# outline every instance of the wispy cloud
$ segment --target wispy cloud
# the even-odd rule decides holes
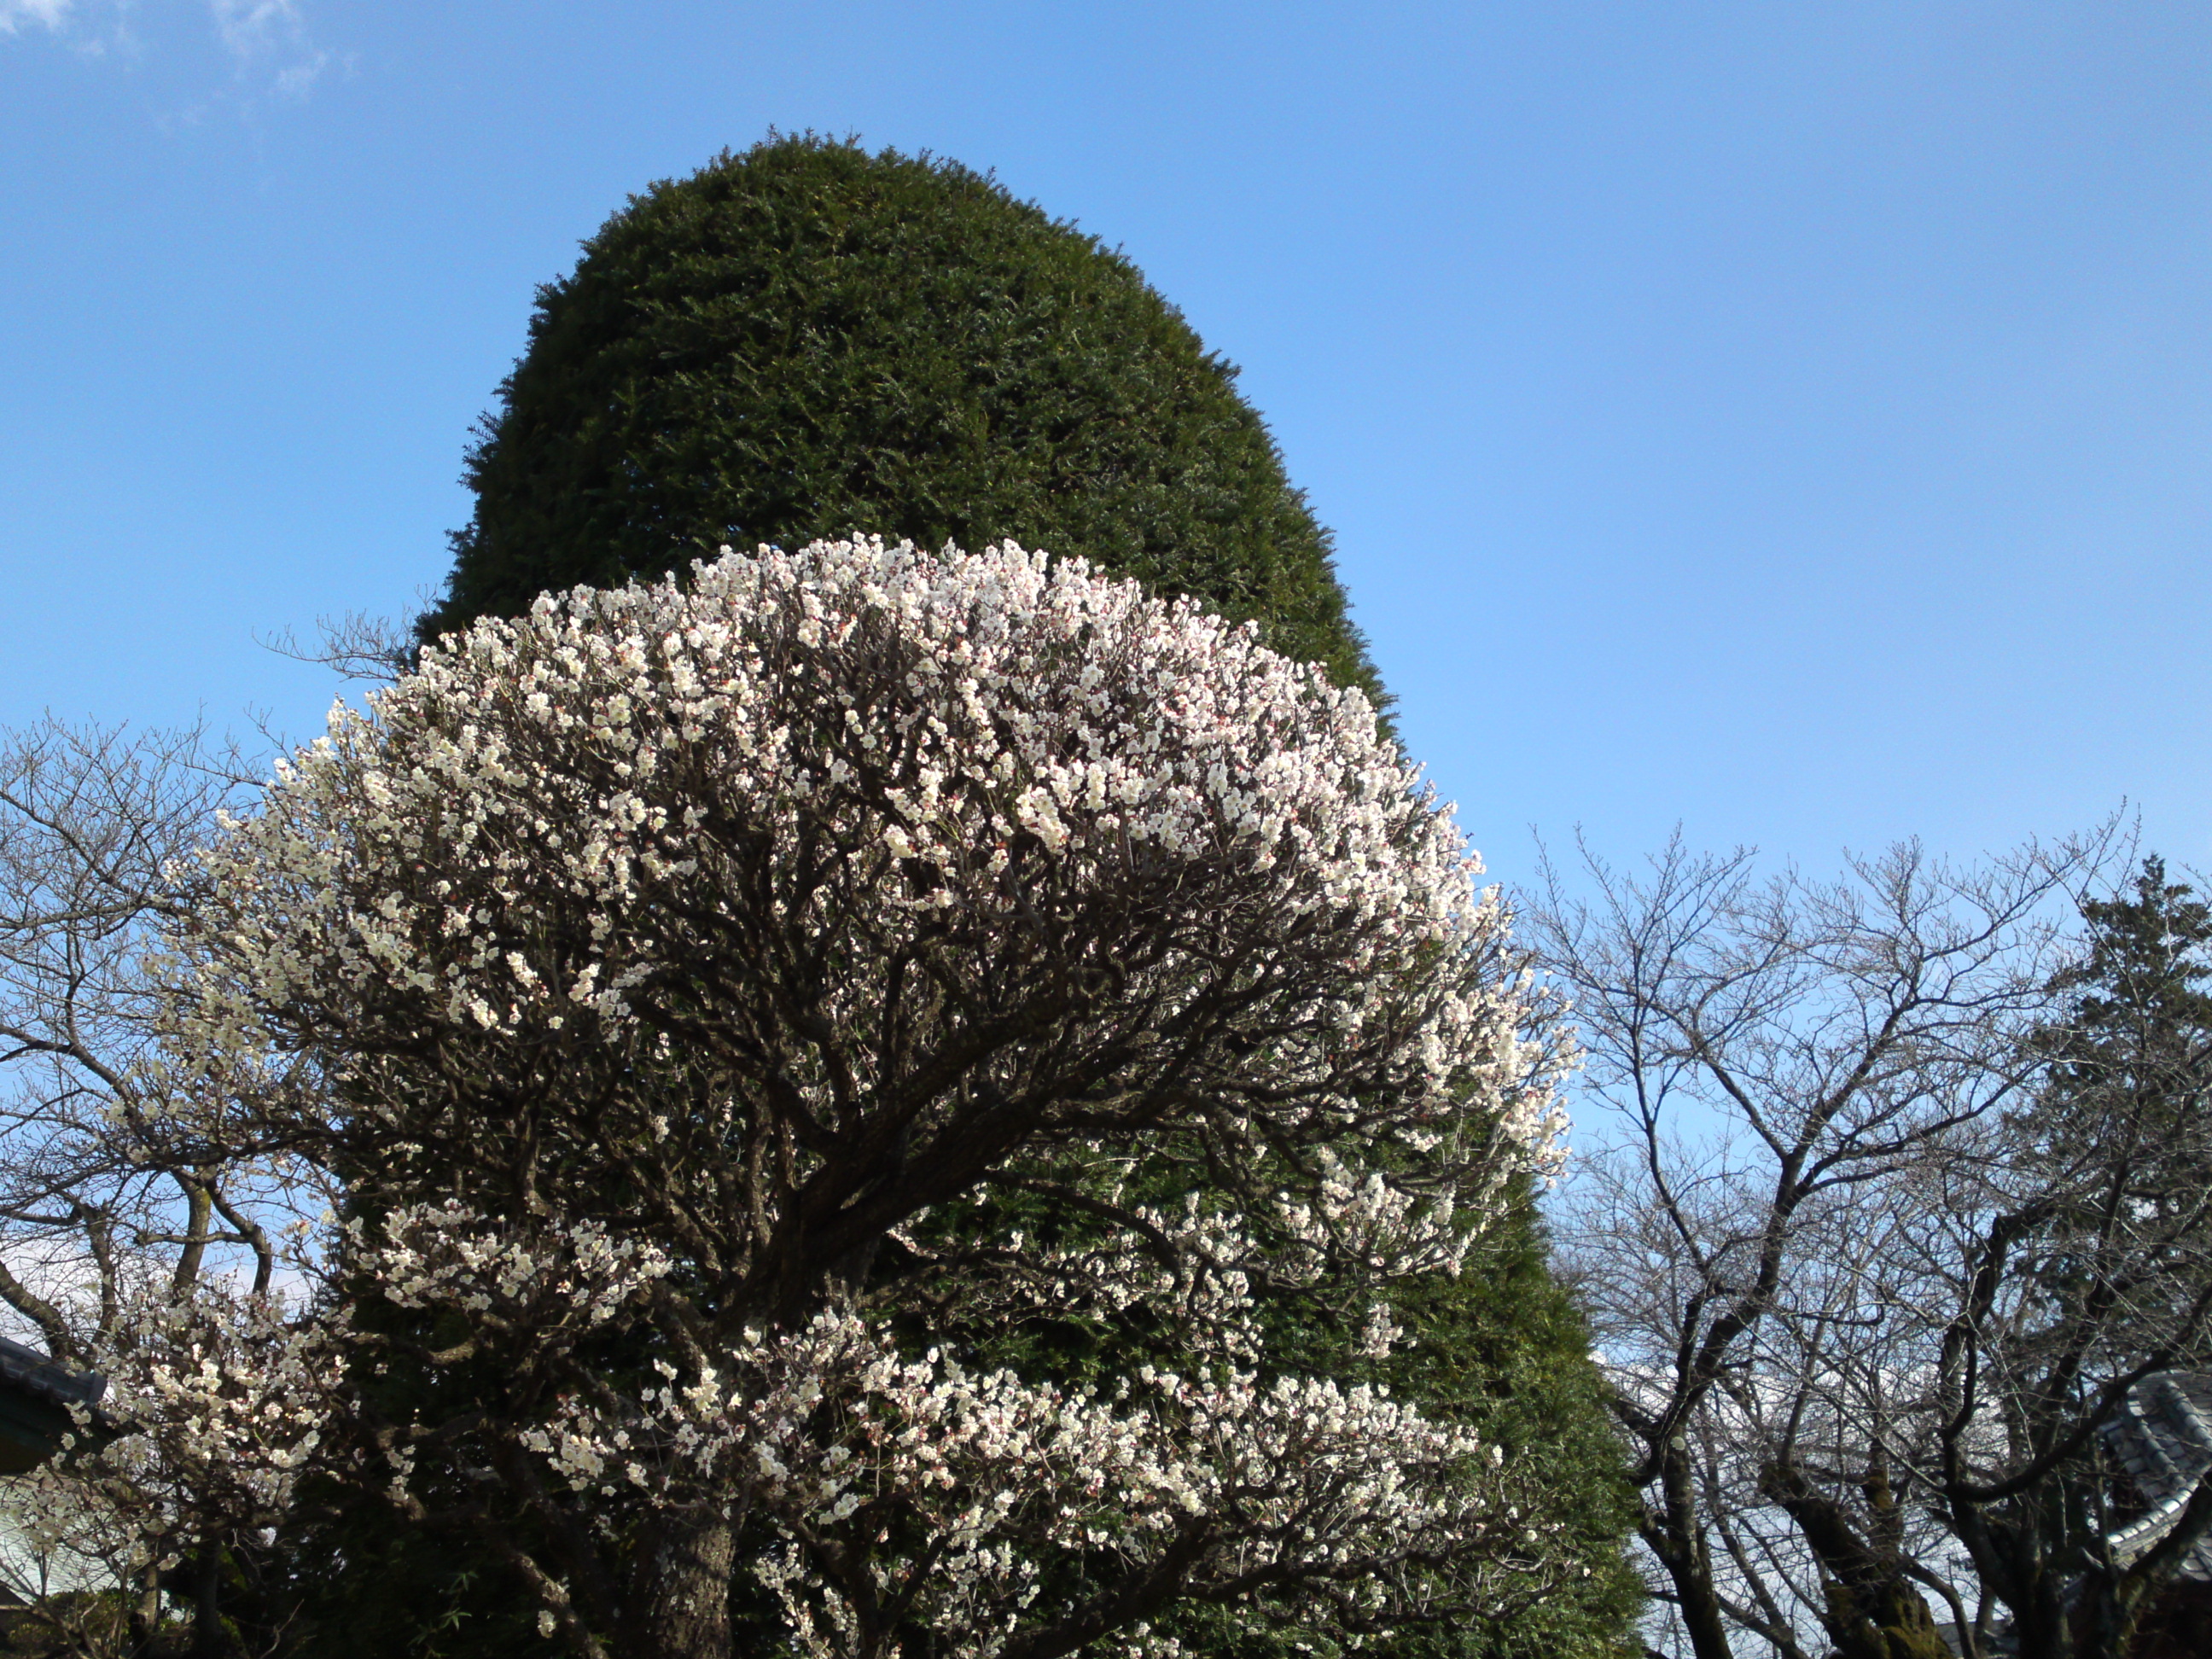
[[[304,98],[330,64],[331,53],[313,45],[295,0],[209,0],[219,39],[236,63],[241,76],[270,70],[272,86],[282,96]]]
[[[0,0],[0,33],[15,34],[27,24],[41,26],[50,32],[59,30],[67,20],[74,0]]]
[[[129,22],[132,0],[0,0],[0,42],[38,30],[82,58],[128,58],[140,44]]]
[[[230,65],[231,78],[250,96],[270,93],[291,100],[305,99],[335,61],[332,53],[316,43],[299,0],[0,0],[0,40],[40,29],[84,55],[98,58],[115,47],[134,63],[161,52],[160,37],[167,35],[172,46],[184,46],[172,31],[179,21],[193,31],[211,27],[214,45]],[[152,37],[132,26],[134,18],[149,27]]]
[[[294,98],[304,98],[330,64],[331,56],[325,51],[316,49],[306,57],[279,70],[274,77],[273,85],[281,95]]]
[[[210,0],[220,37],[227,48],[242,59],[262,58],[299,35],[301,26],[296,6],[289,0]]]

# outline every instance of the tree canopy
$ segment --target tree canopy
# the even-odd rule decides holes
[[[483,614],[519,615],[542,590],[678,572],[721,546],[784,545],[857,533],[980,548],[1003,539],[1087,559],[1262,625],[1269,644],[1378,696],[1380,689],[1331,568],[1331,539],[1286,477],[1274,443],[1224,362],[1123,256],[956,162],[794,137],[771,140],[637,195],[589,240],[574,272],[540,289],[527,344],[469,456],[466,480],[477,498],[441,603],[422,622],[426,638]]]
[[[1360,1381],[1304,1374],[1266,1350],[1260,1288],[1382,1358],[1401,1342],[1392,1290],[1449,1273],[1521,1174],[1548,1166],[1559,1037],[1516,976],[1495,899],[1477,890],[1457,830],[1376,727],[1368,701],[1194,607],[1007,547],[972,557],[861,542],[719,562],[695,582],[580,592],[448,639],[363,717],[341,714],[215,850],[175,934],[173,1133],[223,1159],[272,1156],[341,1172],[356,1206],[323,1267],[346,1291],[275,1340],[249,1317],[231,1338],[167,1311],[113,1363],[151,1414],[102,1456],[210,1464],[258,1519],[304,1468],[380,1496],[418,1523],[489,1540],[538,1600],[541,1629],[580,1655],[723,1655],[733,1571],[773,1595],[785,1639],[823,1659],[972,1650],[1054,1659],[1195,1601],[1243,1626],[1381,1632],[1455,1609],[1476,1613],[1548,1574],[1478,1434]],[[902,1328],[1023,1327],[1083,1318],[1125,1334],[1091,1381],[912,1346]],[[491,1359],[498,1389],[392,1413],[373,1382],[386,1357],[445,1367]],[[1018,1194],[1036,1219],[996,1231],[934,1218],[981,1193]],[[453,1319],[452,1341],[360,1316],[374,1303]],[[529,1512],[510,1526],[479,1488]]]
[[[1330,545],[1234,376],[1127,259],[958,164],[804,137],[774,139],[636,197],[590,240],[573,273],[541,289],[528,343],[469,458],[477,512],[459,533],[445,599],[421,624],[426,638],[483,614],[516,615],[541,591],[682,570],[702,554],[860,532],[976,546],[1005,536],[1130,575],[1261,628],[1267,643],[1383,701],[1382,688],[1331,567]],[[1522,1452],[1523,1509],[1543,1516],[1541,1553],[1573,1566],[1545,1604],[1506,1623],[1456,1620],[1431,1634],[1452,1652],[1611,1652],[1634,1596],[1619,1547],[1626,1523],[1585,1337],[1571,1300],[1548,1276],[1531,1194],[1524,1187],[1449,1288],[1422,1298],[1419,1341],[1376,1376],[1457,1420],[1492,1427]],[[1294,1331],[1291,1321],[1270,1336],[1332,1373],[1356,1368],[1342,1335]]]

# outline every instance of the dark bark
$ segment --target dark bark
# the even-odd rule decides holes
[[[1824,1601],[1822,1623],[1838,1659],[1949,1659],[1950,1650],[1937,1632],[1936,1620],[1924,1599],[1908,1581],[1899,1535],[1901,1518],[1885,1471],[1877,1466],[1863,1483],[1871,1523],[1863,1534],[1843,1504],[1816,1489],[1801,1468],[1783,1462],[1766,1470],[1765,1487],[1789,1516],[1820,1564]]]
[[[226,1659],[228,1649],[221,1608],[221,1593],[225,1551],[213,1540],[203,1541],[195,1565],[194,1604],[190,1659]]]
[[[146,1566],[131,1612],[129,1624],[131,1651],[135,1655],[151,1655],[159,1638],[161,1609],[161,1584],[159,1564],[151,1562]]]
[[[1723,1612],[1714,1579],[1709,1547],[1698,1515],[1695,1482],[1687,1447],[1678,1436],[1659,1448],[1659,1485],[1662,1507],[1656,1513],[1648,1508],[1639,1531],[1668,1573],[1674,1589],[1676,1603],[1696,1659],[1734,1659]]]
[[[727,1517],[717,1512],[698,1514],[678,1511],[662,1517],[649,1533],[633,1570],[629,1614],[621,1650],[630,1659],[727,1659],[732,1649],[730,1591],[735,1561],[735,1528]]]

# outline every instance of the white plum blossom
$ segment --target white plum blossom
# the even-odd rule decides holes
[[[782,1602],[801,1651],[826,1659],[866,1645],[851,1614],[854,1601],[898,1600],[909,1621],[979,1655],[994,1655],[1017,1634],[1053,1564],[1104,1559],[1133,1573],[1200,1528],[1229,1534],[1191,1565],[1192,1585],[1211,1587],[1225,1569],[1261,1579],[1468,1553],[1511,1534],[1474,1434],[1425,1419],[1375,1386],[1263,1374],[1249,1295],[1195,1322],[1181,1373],[1144,1365],[1109,1389],[1028,1381],[1006,1368],[973,1371],[938,1349],[905,1356],[883,1328],[849,1311],[823,1311],[797,1333],[748,1332],[708,1375],[646,1391],[619,1417],[579,1396],[530,1443],[580,1496],[623,1487],[662,1491],[672,1454],[688,1469],[710,1468],[753,1514],[771,1518],[793,1546],[767,1552],[754,1566]],[[1031,1283],[1042,1305],[1085,1285],[1085,1268],[1048,1258]],[[919,1532],[927,1548],[872,1553],[865,1547],[890,1516]],[[1140,1273],[1095,1281],[1124,1306],[1170,1290]],[[1374,1572],[1354,1577],[1346,1594],[1382,1607],[1389,1585]],[[866,1585],[840,1584],[827,1564],[864,1563]],[[1386,1350],[1393,1328],[1377,1310],[1362,1340]]]
[[[1435,1272],[1456,1273],[1486,1217],[1480,1212],[1461,1213],[1447,1196],[1425,1200],[1377,1169],[1354,1175],[1327,1146],[1318,1149],[1314,1160],[1320,1177],[1309,1197],[1279,1200],[1279,1216],[1290,1235],[1324,1258],[1350,1257],[1374,1272],[1391,1277]]]
[[[925,1630],[939,1651],[1017,1659],[1111,1639],[1134,1652],[1188,1595],[1283,1619],[1316,1598],[1356,1626],[1420,1611],[1440,1572],[1480,1586],[1527,1542],[1486,1480],[1492,1449],[1371,1386],[1289,1373],[1266,1352],[1261,1291],[1340,1315],[1348,1356],[1391,1352],[1393,1285],[1456,1268],[1509,1179],[1556,1158],[1563,1040],[1538,1009],[1463,838],[1358,693],[1197,607],[1011,544],[974,555],[858,540],[704,562],[688,580],[544,597],[527,617],[448,635],[362,714],[343,708],[204,859],[174,942],[168,1040],[177,1137],[304,1160],[340,1175],[357,1208],[334,1243],[333,1280],[414,1319],[309,1321],[325,1353],[490,1370],[497,1395],[381,1425],[332,1398],[321,1455],[430,1525],[440,1487],[494,1480],[544,1524],[501,1548],[574,1652],[716,1651],[714,1574],[750,1570],[807,1655],[884,1655]],[[1106,1374],[1079,1384],[989,1353],[992,1337],[1055,1320],[1151,1334]],[[623,1582],[617,1562],[692,1563]]]
[[[402,1308],[458,1308],[482,1325],[550,1332],[603,1325],[672,1267],[669,1256],[648,1240],[613,1237],[599,1222],[548,1225],[525,1237],[449,1200],[438,1205],[406,1206],[388,1212],[374,1232],[357,1219],[347,1226],[353,1267],[374,1277],[384,1298]]]
[[[177,1551],[210,1533],[272,1527],[288,1514],[299,1479],[324,1452],[325,1432],[345,1389],[343,1316],[314,1317],[275,1297],[205,1281],[179,1293],[162,1284],[134,1287],[85,1357],[107,1383],[95,1407],[80,1407],[63,1457],[19,1478],[40,1496],[30,1504],[53,1535],[40,1542],[119,1571],[177,1565]]]

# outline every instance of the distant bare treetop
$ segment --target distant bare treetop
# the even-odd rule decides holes
[[[1700,1659],[1728,1659],[1745,1639],[1783,1656],[1948,1654],[1932,1598],[1960,1652],[1985,1654],[1994,1630],[2033,1659],[2122,1654],[2176,1556],[2212,1524],[2211,1498],[2154,1559],[2112,1559],[2104,1542],[2096,1434],[2140,1377],[2205,1358],[2212,1294],[2204,1058],[2212,1024],[2177,1007],[2172,979],[2209,933],[2182,889],[2163,890],[2168,978],[2114,971],[2116,919],[2144,917],[2098,896],[2121,851],[2111,832],[1957,870],[1906,846],[1850,866],[1838,883],[1756,878],[1747,854],[1701,858],[1674,843],[1644,872],[1626,875],[1584,854],[1585,899],[1549,867],[1527,919],[1540,960],[1573,997],[1602,1126],[1565,1215],[1564,1235],[1615,1379],[1615,1406],[1646,1493],[1643,1531],[1677,1638]],[[2067,925],[2089,921],[2089,948]]]

